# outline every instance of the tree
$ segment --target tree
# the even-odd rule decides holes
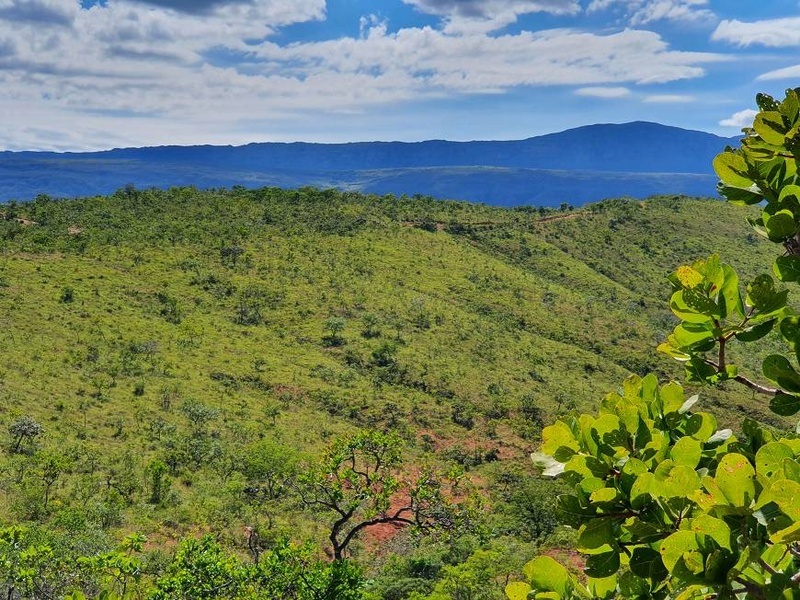
[[[675,382],[659,386],[655,375],[628,377],[620,391],[606,396],[597,415],[570,416],[544,429],[542,448],[536,459],[547,475],[563,477],[575,490],[558,498],[561,520],[578,530],[578,551],[586,555],[585,583],[548,556],[539,556],[523,568],[527,581],[510,583],[505,592],[511,600],[534,598],[746,598],[770,600],[800,598],[800,439],[792,435],[778,436],[749,418],[742,423],[740,436],[718,428],[713,414],[692,411],[699,396],[685,397],[683,388]],[[669,305],[680,322],[659,350],[683,362],[689,382],[716,385],[731,380],[769,398],[771,410],[788,417],[800,411],[800,319],[787,304],[788,290],[780,290],[770,274],[759,275],[741,290],[737,273],[715,256],[678,268],[670,278],[674,290]],[[762,94],[756,98],[760,110],[737,150],[728,148],[713,160],[723,195],[733,204],[762,205],[761,217],[750,221],[757,232],[785,248],[772,269],[782,283],[800,282],[800,89],[788,90],[782,103]],[[761,364],[765,383],[743,373],[730,359],[730,345],[757,341],[773,331],[790,347],[791,355],[771,354]]]
[[[305,507],[332,512],[334,517],[329,536],[333,558],[338,561],[343,559],[351,542],[366,528],[382,524],[428,528],[436,525],[451,527],[455,526],[455,515],[442,496],[440,485],[431,473],[424,473],[416,482],[400,481],[399,471],[402,464],[400,439],[394,434],[367,430],[335,440],[325,451],[319,465],[311,467],[298,477],[298,491]]]
[[[42,434],[44,429],[38,422],[28,415],[24,415],[9,426],[9,431],[13,438],[13,444],[12,451],[15,453],[20,453],[23,441],[27,441],[32,444],[34,438]]]
[[[330,317],[323,322],[324,330],[329,333],[322,338],[329,346],[339,346],[343,344],[344,340],[341,336],[342,331],[345,329],[346,323],[346,319],[339,317]]]

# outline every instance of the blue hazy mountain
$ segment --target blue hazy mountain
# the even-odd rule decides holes
[[[90,153],[0,152],[0,201],[29,199],[39,194],[62,197],[108,194],[130,183],[140,188],[194,185],[201,188],[234,186],[331,187],[381,194],[421,194],[444,198],[478,201],[498,205],[581,203],[617,196],[645,197],[656,194],[714,195],[716,181],[710,160],[727,145],[736,145],[736,139],[645,122],[592,125],[523,140],[455,142],[436,140],[415,143],[393,142],[366,142],[339,144],[291,143],[256,143],[243,146],[171,146],[117,149]]]

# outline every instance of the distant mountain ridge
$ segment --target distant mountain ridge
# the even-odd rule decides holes
[[[457,142],[438,140],[419,142],[359,142],[339,144],[296,143],[254,143],[243,146],[169,146],[116,149],[90,153],[0,152],[0,201],[32,198],[39,194],[63,197],[105,194],[131,183],[138,187],[188,185],[200,187],[261,186],[298,187],[308,185],[356,190],[368,193],[421,194],[444,198],[478,201],[496,205],[583,203],[620,195],[643,197],[655,194],[714,195],[716,179],[711,168],[712,157],[738,139],[646,122],[596,124],[522,140]]]

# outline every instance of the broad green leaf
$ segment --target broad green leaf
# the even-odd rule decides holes
[[[781,210],[772,215],[764,218],[764,226],[771,241],[780,242],[794,236],[796,232],[796,228],[794,214],[788,210]]]
[[[734,152],[723,152],[715,157],[713,161],[713,167],[720,180],[725,184],[732,187],[749,189],[755,183],[748,177],[748,168],[744,159],[741,155]]]
[[[698,465],[702,452],[702,448],[699,441],[690,437],[683,437],[676,442],[671,451],[670,456],[676,464],[684,465],[693,469]]]
[[[535,558],[527,563],[523,568],[523,572],[532,586],[537,590],[557,592],[562,595],[566,594],[569,578],[568,570],[549,556],[543,555]]]
[[[719,547],[732,551],[731,544],[731,531],[729,526],[723,520],[702,513],[691,521],[691,528],[695,533],[700,541],[701,545],[703,544],[703,538],[706,536],[714,540]]]
[[[788,517],[795,521],[800,521],[800,482],[793,481],[786,479],[779,479],[771,482],[768,492],[770,497]]]
[[[698,323],[690,323],[686,322],[678,325],[673,331],[674,341],[677,347],[690,347],[702,342],[710,340],[714,343],[713,334],[713,328],[710,322]]]
[[[552,457],[559,447],[564,446],[578,452],[580,448],[578,443],[569,426],[561,421],[557,421],[554,425],[547,426],[542,431],[542,452]]]
[[[779,327],[782,337],[794,347],[800,338],[800,317],[790,316],[781,320],[780,327]]]
[[[771,319],[735,334],[735,336],[739,341],[746,342],[752,342],[760,339],[770,333],[776,323],[776,319]]]
[[[683,265],[676,269],[674,276],[678,283],[685,289],[693,289],[703,284],[705,280],[705,278],[702,273],[687,265]]]
[[[684,404],[685,400],[684,388],[679,384],[675,382],[671,382],[662,386],[659,392],[662,401],[663,411],[665,415],[670,413],[679,411]]]
[[[764,93],[757,93],[756,98],[756,103],[760,110],[765,111],[777,111],[780,107],[780,103],[774,99],[771,95]]]
[[[564,524],[577,529],[588,519],[594,516],[596,509],[583,506],[580,501],[576,496],[568,494],[562,494],[557,499],[557,508],[558,514]]]
[[[800,393],[800,376],[785,357],[777,354],[767,356],[762,365],[763,372],[766,377],[788,392],[796,393]]]
[[[596,578],[588,577],[587,586],[595,599],[604,600],[613,597],[617,586],[617,579],[614,575],[603,578]]]
[[[605,487],[593,492],[590,497],[590,501],[597,504],[608,503],[614,503],[621,499],[619,492],[614,487]]]
[[[686,433],[695,439],[701,442],[706,442],[717,431],[717,420],[712,414],[704,412],[698,412],[691,415],[687,422],[686,429]]]
[[[786,91],[786,98],[780,103],[779,108],[780,113],[787,119],[789,123],[793,123],[797,122],[800,111],[800,102],[796,90],[790,89]]]
[[[790,256],[778,256],[772,266],[778,279],[788,282],[793,281],[800,281],[800,256],[788,255]]]
[[[756,472],[759,476],[770,477],[777,471],[782,472],[782,463],[785,458],[794,458],[794,453],[792,449],[785,444],[778,442],[772,442],[761,447],[757,452],[755,458],[755,464]],[[800,497],[797,501],[800,502]]]
[[[667,576],[667,572],[660,553],[649,547],[636,547],[633,551],[629,564],[630,569],[632,573],[639,577],[657,582]]]
[[[746,188],[738,187],[734,187],[722,184],[718,186],[718,191],[729,203],[736,205],[754,205],[764,200],[763,196],[757,188],[753,186]]]
[[[650,587],[647,580],[637,575],[630,571],[628,571],[619,578],[619,589],[622,596],[626,598],[634,598],[649,595]]]
[[[679,560],[688,552],[695,551],[699,549],[696,538],[696,534],[692,531],[680,530],[673,533],[662,541],[659,547],[659,551],[664,565],[668,571],[673,572]]]
[[[794,543],[800,541],[800,522],[796,522],[791,525],[777,532],[770,536],[771,541],[776,544],[783,544]]]
[[[522,582],[511,582],[505,586],[505,593],[509,600],[527,600],[529,592],[533,590],[529,584]]]
[[[720,299],[724,300],[725,308],[723,311],[723,317],[728,318],[732,313],[740,317],[744,317],[744,310],[743,301],[739,289],[739,279],[738,275],[730,265],[722,264],[719,266],[724,277],[721,286],[719,287]]]
[[[693,467],[682,465],[677,465],[669,471],[669,476],[661,482],[660,488],[654,488],[660,496],[667,498],[686,498],[694,491],[698,489],[700,485],[700,479]]]
[[[784,144],[787,128],[784,122],[783,116],[780,112],[774,111],[765,111],[756,115],[753,125],[754,129],[765,142],[777,146],[781,146]]]
[[[715,479],[718,486],[728,500],[730,504],[736,507],[748,507],[754,500],[756,496],[755,470],[744,455],[731,453],[723,456],[717,468]]]
[[[586,561],[586,566],[584,571],[588,577],[597,578],[605,578],[613,575],[620,569],[620,557],[616,549],[608,552],[589,556]]]
[[[577,551],[584,553],[592,553],[600,548],[605,552],[611,550],[610,546],[615,540],[613,523],[611,519],[607,518],[596,518],[583,525],[580,530],[577,545]]]
[[[800,396],[785,394],[781,393],[771,398],[769,405],[771,411],[782,416],[792,416],[800,411]]]
[[[800,202],[800,186],[796,185],[786,185],[781,190],[779,196],[779,202],[783,208],[790,208],[786,205],[795,206]]]

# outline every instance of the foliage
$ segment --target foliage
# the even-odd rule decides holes
[[[699,397],[686,398],[677,382],[659,386],[655,375],[628,378],[619,392],[606,396],[597,417],[585,414],[561,420],[543,430],[542,454],[536,456],[546,474],[562,476],[575,490],[558,498],[563,522],[578,529],[578,550],[586,556],[585,583],[548,556],[537,557],[524,568],[528,582],[512,582],[505,591],[511,600],[531,598],[800,598],[800,439],[778,436],[747,418],[738,437],[729,430],[718,430],[714,415],[692,410]],[[687,381],[717,384],[731,379],[771,398],[770,409],[786,416],[800,411],[800,376],[788,357],[771,353],[762,363],[763,376],[779,386],[771,389],[744,376],[729,359],[730,342],[755,343],[775,328],[794,351],[797,347],[798,317],[787,305],[787,290],[778,290],[771,275],[755,276],[742,297],[736,272],[714,256],[678,269],[670,279],[675,289],[669,305],[681,322],[660,349],[686,364]],[[719,190],[732,202],[747,204],[764,203],[761,217],[751,221],[757,232],[784,246],[787,253],[776,261],[774,272],[784,282],[798,281],[794,265],[799,259],[800,187],[796,186],[800,129],[800,90],[789,90],[783,103],[762,95],[758,97],[759,112],[752,128],[746,128],[741,150],[728,149],[713,161],[722,182]]]
[[[458,514],[442,494],[442,485],[433,472],[426,469],[415,481],[399,479],[399,468],[402,463],[402,447],[400,438],[393,434],[365,430],[350,436],[338,439],[326,449],[318,464],[309,468],[298,479],[299,492],[304,506],[332,512],[334,521],[331,525],[329,539],[334,560],[342,560],[350,544],[361,531],[379,525],[411,526],[421,529],[438,526],[457,528]]]
[[[44,430],[42,426],[34,419],[28,415],[24,415],[12,423],[8,429],[13,438],[12,445],[12,452],[20,452],[22,448],[22,443],[27,440],[30,444],[38,436],[42,434]]]

